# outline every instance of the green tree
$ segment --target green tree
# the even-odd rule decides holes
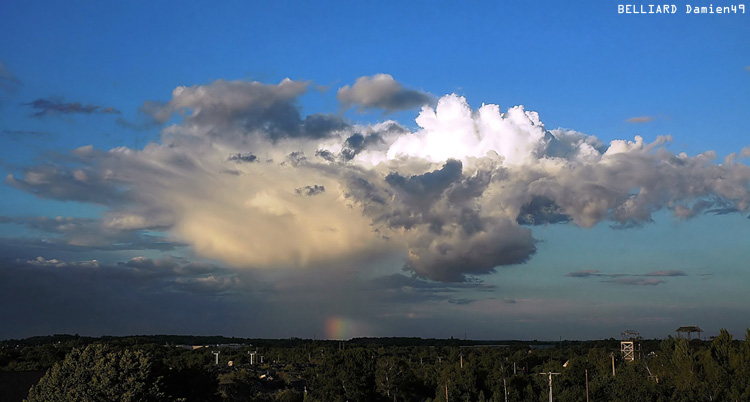
[[[609,400],[610,396],[613,392],[614,386],[614,378],[612,375],[611,354],[608,350],[601,348],[589,349],[587,356],[587,366],[589,382],[589,394],[592,400]]]
[[[377,390],[388,399],[393,401],[402,400],[411,400],[416,399],[415,392],[417,379],[409,365],[402,357],[381,357],[377,360],[375,376]]]
[[[241,369],[218,375],[219,393],[223,401],[232,402],[249,402],[260,390],[259,380],[250,370]]]
[[[37,384],[31,388],[29,395],[25,402],[130,402],[162,401],[166,398],[159,388],[159,379],[152,373],[152,364],[148,356],[141,351],[113,351],[105,345],[95,344],[82,349],[75,349],[61,362],[54,365]]]
[[[646,369],[642,361],[635,361],[633,362],[628,362],[620,366],[614,379],[614,385],[609,400],[619,402],[649,402],[657,400],[656,383],[649,379]]]
[[[371,352],[363,348],[353,348],[338,352],[329,352],[322,354],[321,363],[311,368],[307,374],[307,378],[310,389],[309,400],[324,402],[358,402],[370,401],[374,399],[376,390],[375,383],[375,366]]]
[[[672,357],[672,366],[671,379],[676,389],[674,400],[693,400],[697,399],[696,391],[699,385],[699,379],[696,372],[695,353],[691,350],[689,342],[684,339],[677,339],[675,343],[675,348]]]
[[[446,394],[445,390],[447,386],[448,401],[458,401],[465,402],[475,400],[477,393],[477,374],[474,366],[465,361],[462,369],[460,363],[454,360],[454,362],[446,364],[442,367],[438,381],[438,387],[436,390],[436,401],[445,401]]]
[[[274,402],[303,402],[303,395],[298,391],[291,389],[284,389],[276,394],[274,398]]]
[[[742,342],[739,348],[739,351],[732,356],[731,363],[734,373],[732,380],[731,394],[728,400],[744,400],[742,401],[750,400],[750,329],[746,329],[746,333],[744,342]]]
[[[733,381],[733,369],[731,362],[735,354],[732,344],[732,335],[725,329],[721,329],[720,334],[712,342],[709,349],[704,351],[700,354],[701,372],[703,393],[707,395],[709,400],[728,400],[730,391]]]

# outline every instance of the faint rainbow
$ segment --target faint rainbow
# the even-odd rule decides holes
[[[335,339],[342,340],[349,339],[350,335],[351,325],[352,324],[343,318],[334,316],[327,319],[325,329],[327,339]]]

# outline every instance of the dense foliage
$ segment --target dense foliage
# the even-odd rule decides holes
[[[146,337],[56,340],[46,343],[42,339],[0,343],[0,370],[15,370],[26,367],[38,368],[56,362],[30,394],[28,401],[115,401],[138,400],[248,402],[431,401],[547,401],[549,389],[549,372],[558,373],[552,377],[554,401],[583,401],[588,393],[590,401],[750,401],[750,329],[742,342],[734,340],[724,329],[711,341],[676,339],[639,341],[638,360],[625,362],[619,354],[619,341],[613,339],[593,342],[563,342],[552,344],[509,342],[495,344],[453,340],[422,340],[411,338],[354,339],[350,341],[260,340],[183,337],[183,348],[169,343],[169,337]],[[208,345],[200,341],[208,339],[234,343]],[[189,344],[206,346],[194,349]]]
[[[54,365],[30,391],[27,402],[61,402],[74,401],[103,402],[107,401],[136,402],[160,401],[164,399],[164,395],[159,389],[158,379],[153,376],[150,359],[142,351],[136,350],[113,351],[105,345],[95,344],[82,349],[75,349],[61,362]]]

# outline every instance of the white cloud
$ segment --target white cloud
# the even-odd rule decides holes
[[[337,97],[340,103],[347,108],[353,105],[357,105],[360,109],[379,108],[389,111],[404,110],[422,106],[432,102],[432,97],[428,94],[418,91],[404,88],[401,84],[394,80],[392,76],[387,74],[377,74],[373,76],[366,76],[358,78],[353,86],[346,85],[338,90]]]
[[[388,159],[394,159],[400,157],[419,157],[435,162],[442,162],[448,159],[466,160],[470,158],[482,158],[493,154],[502,157],[506,166],[524,164],[540,157],[544,151],[550,139],[536,112],[526,112],[522,106],[511,108],[505,113],[500,113],[498,105],[484,105],[474,114],[465,99],[456,95],[449,95],[440,99],[436,108],[424,107],[416,121],[422,129],[414,134],[399,137],[388,150]]]

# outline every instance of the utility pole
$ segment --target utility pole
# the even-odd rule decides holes
[[[212,352],[215,356],[215,364],[218,365],[219,363],[219,357],[220,351],[216,351],[218,352]]]
[[[612,369],[613,377],[615,377],[615,367],[614,354],[612,353],[611,352]]]
[[[505,402],[508,402],[508,396],[506,380],[507,379],[503,378],[504,392]]]
[[[552,385],[552,376],[555,375],[560,375],[560,373],[548,372],[546,373],[538,373],[541,375],[548,375],[549,379],[549,402],[553,402]]]
[[[586,384],[586,402],[589,402],[589,394],[588,377],[588,373],[586,368],[585,372]]]

